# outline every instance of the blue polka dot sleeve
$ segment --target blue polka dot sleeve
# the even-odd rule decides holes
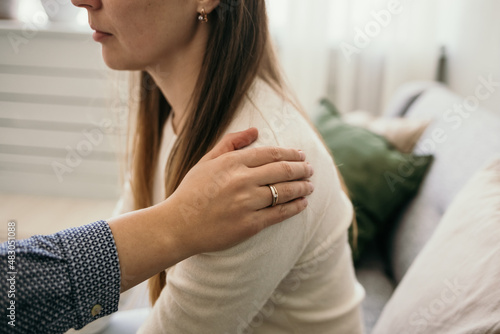
[[[3,316],[1,318],[0,333],[63,333],[71,328],[80,329],[88,323],[117,311],[120,292],[120,269],[115,242],[108,224],[103,220],[88,225],[65,230],[49,236],[33,236],[31,239],[15,241],[15,257],[9,256],[9,250],[12,251],[12,244],[4,243],[0,245],[0,254],[3,261],[0,262],[0,298]]]

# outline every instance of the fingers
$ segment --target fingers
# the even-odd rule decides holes
[[[258,129],[253,127],[241,132],[237,133],[236,134],[235,138],[233,140],[233,145],[236,150],[241,149],[251,144],[257,140],[258,136]]]
[[[308,181],[294,181],[292,182],[286,182],[274,184],[278,194],[278,199],[277,204],[284,204],[303,197],[308,196],[314,191],[314,187],[312,183]],[[272,193],[269,186],[260,186],[256,196],[254,196],[255,202],[255,209],[260,210],[269,207],[272,203],[273,198]]]
[[[258,135],[258,130],[255,128],[249,128],[247,130],[235,133],[231,133],[224,136],[220,142],[209,152],[199,161],[204,161],[214,159],[218,157],[223,154],[236,150],[240,149],[249,145],[257,139]]]
[[[292,182],[286,182],[274,184],[278,194],[278,199],[277,204],[283,204],[294,200],[300,198],[305,197],[311,195],[314,190],[314,187],[312,183],[308,181],[294,181]],[[256,198],[258,200],[256,204],[258,205],[257,210],[263,209],[270,206],[272,203],[273,196],[269,186],[260,186]]]
[[[301,212],[306,208],[308,204],[307,199],[303,198],[299,198],[294,201],[261,210],[255,213],[255,218],[253,221],[254,226],[253,227],[254,234],[258,233],[265,228],[283,221],[296,215]]]
[[[260,186],[296,180],[307,179],[313,175],[314,171],[311,165],[306,162],[275,162],[259,167],[251,169],[252,175],[256,183]]]
[[[296,149],[275,147],[260,147],[239,151],[238,154],[240,161],[248,167],[258,167],[270,163],[281,161],[305,161],[305,156],[304,152]]]

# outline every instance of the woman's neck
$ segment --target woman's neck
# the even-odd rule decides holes
[[[147,67],[146,71],[151,75],[171,106],[173,115],[172,124],[176,134],[180,132],[187,118],[187,114],[192,106],[189,105],[200,73],[208,39],[208,26],[201,26],[192,42],[181,49],[176,50],[172,56],[166,57],[155,64]]]

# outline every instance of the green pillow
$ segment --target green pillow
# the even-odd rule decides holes
[[[415,196],[430,164],[433,160],[433,156],[418,156],[400,153],[383,137],[362,128],[346,124],[341,120],[340,115],[333,105],[328,100],[322,100],[319,115],[315,123],[318,129],[332,153],[336,164],[345,182],[355,209],[358,229],[358,233],[356,245],[353,249],[353,259],[357,262],[368,244],[380,234],[388,232],[390,219]],[[350,242],[353,247],[352,227],[350,234]]]

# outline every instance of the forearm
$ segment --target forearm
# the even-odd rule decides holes
[[[0,297],[2,307],[13,305],[10,320],[14,320],[10,325],[5,321],[0,324],[0,329],[8,328],[8,332],[17,333],[33,332],[36,327],[37,333],[62,333],[73,327],[80,328],[92,321],[116,311],[119,299],[120,275],[118,261],[112,235],[106,222],[101,221],[81,227],[69,229],[49,236],[35,236],[29,239],[17,241],[15,245],[15,258],[11,268],[7,266],[7,243],[0,245],[0,253],[5,262],[0,268],[2,279],[0,285],[3,292]],[[6,281],[7,275],[15,280]],[[7,294],[7,290],[13,290],[13,294]],[[12,271],[16,274],[6,274]]]
[[[178,216],[174,203],[171,199],[167,200],[155,206],[149,208],[128,213],[109,220],[108,223],[113,234],[119,258],[121,275],[121,293],[151,277],[157,273],[193,255],[187,242],[180,242],[176,237],[176,230],[181,228],[182,221]]]
[[[1,295],[2,307],[8,308],[12,303],[12,325],[8,325],[6,320],[0,327],[21,333],[32,330],[43,319],[47,326],[37,326],[39,333],[62,333],[73,327],[80,328],[92,321],[116,311],[118,306],[119,294],[191,255],[188,243],[180,243],[175,237],[176,222],[180,220],[171,201],[167,200],[156,206],[117,217],[107,222],[101,221],[81,227],[69,229],[47,236],[37,236],[15,242],[15,256],[12,262],[12,268],[8,266],[9,245],[5,243],[0,245],[0,254],[5,261],[0,270],[2,278],[0,287],[5,293]],[[12,288],[12,293],[7,293]]]

